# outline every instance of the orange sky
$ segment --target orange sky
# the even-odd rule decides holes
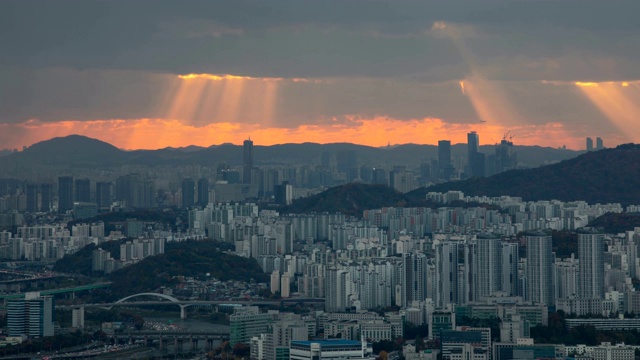
[[[535,145],[553,147],[565,146],[577,150],[585,148],[585,139],[575,127],[561,122],[533,123],[527,120],[512,103],[500,82],[490,81],[480,75],[473,75],[459,82],[461,95],[467,97],[481,123],[453,123],[437,118],[396,119],[386,116],[367,116],[356,114],[326,119],[302,119],[297,126],[285,126],[278,122],[278,105],[283,96],[282,87],[288,84],[311,82],[323,83],[327,80],[312,80],[293,78],[259,78],[231,75],[189,74],[171,77],[163,83],[161,107],[151,112],[162,116],[153,118],[62,121],[42,121],[34,119],[14,124],[0,124],[0,133],[12,135],[0,138],[4,148],[18,148],[55,137],[77,134],[99,139],[124,149],[157,149],[166,147],[207,146],[224,143],[240,144],[249,137],[258,145],[311,142],[320,143],[348,142],[377,147],[389,144],[437,144],[438,140],[446,139],[456,143],[465,143],[467,132],[475,131],[479,134],[481,144],[493,144],[499,141],[508,133],[514,136],[513,142],[518,145]],[[605,138],[605,145],[610,146],[640,138],[635,121],[640,109],[635,103],[640,97],[640,81],[627,82],[576,82],[544,82],[545,86],[562,86],[570,90],[577,90],[605,116],[621,136]]]
[[[397,120],[379,117],[371,119],[351,119],[346,122],[320,125],[304,125],[291,129],[268,127],[258,124],[217,123],[199,127],[188,125],[176,120],[151,119],[123,120],[68,121],[46,123],[34,120],[18,124],[0,124],[0,132],[12,131],[24,134],[18,142],[5,144],[6,148],[15,148],[23,144],[31,144],[55,137],[77,134],[99,139],[124,149],[155,149],[167,147],[182,147],[190,145],[207,146],[224,143],[240,144],[249,137],[258,145],[311,142],[322,143],[348,142],[378,147],[393,144],[415,143],[420,144],[436,144],[439,139],[448,139],[455,143],[466,143],[466,134],[474,129],[480,136],[481,144],[492,144],[500,140],[507,131],[515,135],[513,142],[519,145],[537,145],[555,147],[559,144],[564,144],[571,148],[578,149],[583,148],[584,138],[572,138],[570,133],[559,123],[540,126],[529,125],[505,127],[483,124],[448,124],[438,119]]]

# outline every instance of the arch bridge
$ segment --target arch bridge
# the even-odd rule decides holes
[[[180,319],[186,319],[186,308],[196,304],[186,304],[174,297],[169,295],[157,293],[137,293],[139,294],[130,295],[116,301],[115,304],[127,303],[127,299],[128,300],[139,297],[143,297],[147,296],[159,298],[164,300],[168,300],[168,302],[176,304],[180,307]]]

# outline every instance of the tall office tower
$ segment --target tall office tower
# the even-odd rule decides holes
[[[501,249],[501,253],[499,262],[501,263],[500,275],[500,291],[509,296],[518,296],[520,291],[519,286],[518,261],[519,263],[518,243],[514,243],[503,241],[500,243]]]
[[[27,202],[26,206],[26,210],[29,212],[34,212],[38,211],[38,185],[34,184],[27,184],[26,193],[26,200]]]
[[[484,297],[488,297],[501,289],[501,280],[500,275],[502,268],[500,261],[501,255],[501,243],[499,238],[489,234],[479,234],[476,241],[474,264],[476,275],[477,288],[475,294],[475,298]]]
[[[409,254],[403,254],[403,264],[401,276],[402,292],[401,304],[404,308],[410,305],[412,301],[424,301],[427,297],[427,259],[425,255],[420,253],[411,253]]]
[[[527,254],[525,274],[527,279],[526,284],[526,300],[534,303],[545,304],[551,307],[555,302],[554,286],[553,267],[554,262],[552,250],[552,241],[551,236],[541,233],[531,233],[525,236],[527,247]]]
[[[468,146],[468,161],[470,173],[471,177],[481,177],[485,176],[485,158],[484,154],[479,152],[479,138],[478,134],[474,131],[467,134]]]
[[[73,208],[73,177],[69,176],[63,176],[58,178],[58,211],[63,213]]]
[[[197,187],[198,192],[197,196],[197,200],[198,198],[197,205],[205,207],[209,202],[209,182],[207,178],[201,178],[198,180]]]
[[[74,201],[81,202],[90,202],[90,179],[86,178],[82,179],[75,179],[75,192]]]
[[[586,150],[588,151],[592,151],[593,149],[593,144],[594,146],[593,139],[591,137],[587,137],[586,140]]]
[[[253,161],[253,142],[249,139],[244,141],[243,146],[243,184],[250,184],[252,179]]]
[[[459,288],[458,283],[458,265],[459,243],[457,242],[450,241],[439,243],[436,247],[435,259],[436,269],[436,280],[435,289],[436,293],[434,297],[436,307],[444,307],[450,304],[459,304],[458,293]]]
[[[596,139],[596,149],[599,150],[604,149],[603,141],[602,138],[598,137]]]
[[[358,166],[356,152],[353,150],[339,151],[336,156],[337,170],[338,173],[342,173],[346,175],[346,181],[351,182],[358,177]]]
[[[110,182],[96,182],[96,200],[97,206],[99,211],[108,211],[111,205],[112,189],[111,191],[112,185]]]
[[[517,169],[517,158],[516,153],[514,149],[513,142],[504,139],[496,146],[495,155],[495,169],[496,173],[500,173],[508,170]]]
[[[186,178],[182,180],[181,188],[182,194],[182,207],[185,208],[190,207],[194,205],[195,195],[195,183],[193,179],[189,178]]]
[[[53,311],[53,298],[48,296],[42,297],[37,293],[27,293],[24,299],[9,299],[7,305],[7,327],[10,336],[20,336],[39,337],[54,336]]]
[[[469,158],[471,158],[470,154],[475,153],[479,152],[479,138],[478,134],[474,131],[472,131],[467,134],[467,138],[468,142],[467,141],[468,148],[468,152]]]
[[[451,153],[451,142],[448,140],[438,140],[438,160],[439,176],[446,180],[449,180],[453,174],[454,170],[452,162]]]
[[[44,212],[48,212],[51,210],[52,196],[53,190],[52,192],[53,185],[51,184],[42,184],[41,186],[40,207],[40,211]]]
[[[604,299],[604,235],[593,231],[586,230],[578,234],[578,256],[579,260],[578,273],[578,289],[580,298],[585,299]]]

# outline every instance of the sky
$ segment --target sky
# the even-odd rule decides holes
[[[601,137],[607,147],[640,140],[640,0],[611,0],[437,0],[207,1],[202,0],[70,1],[0,0],[0,148],[20,148],[54,137],[79,134],[103,140],[123,149],[150,149],[241,142],[249,137],[258,145],[310,142],[324,143],[349,142],[372,146],[410,143],[435,145],[440,138],[463,144],[469,131],[478,131],[481,144],[494,144],[507,136],[516,144],[585,149],[585,137]]]

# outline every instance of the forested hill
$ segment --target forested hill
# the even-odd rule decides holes
[[[592,203],[605,203],[640,204],[640,145],[626,144],[615,148],[586,153],[575,158],[555,164],[532,169],[509,171],[485,178],[475,178],[462,181],[450,182],[416,190],[406,195],[412,198],[424,198],[427,192],[444,192],[452,190],[459,190],[470,196],[480,195],[493,196],[509,195],[522,197],[526,201],[557,199],[563,201],[583,200]]]
[[[362,216],[363,210],[394,206],[406,206],[406,199],[403,194],[385,185],[371,185],[359,183],[351,183],[349,184],[333,187],[319,194],[307,198],[295,199],[292,205],[283,208],[281,211],[287,213],[296,213],[325,212],[334,213],[339,212],[347,215],[358,216]]]
[[[207,273],[213,278],[225,281],[229,280],[266,282],[267,278],[254,258],[245,258],[224,252],[229,249],[229,244],[208,240],[195,241],[195,240],[180,242],[167,242],[164,254],[148,257],[137,263],[114,272],[106,276],[108,280],[112,281],[111,290],[113,298],[120,298],[127,295],[144,292],[152,292],[163,286],[171,284],[175,276],[184,276],[204,279]],[[89,269],[88,275],[97,275],[90,272],[92,259],[89,251],[97,248],[93,245],[89,245],[86,249],[65,257],[57,262],[54,269],[67,269],[74,266],[80,269]]]

